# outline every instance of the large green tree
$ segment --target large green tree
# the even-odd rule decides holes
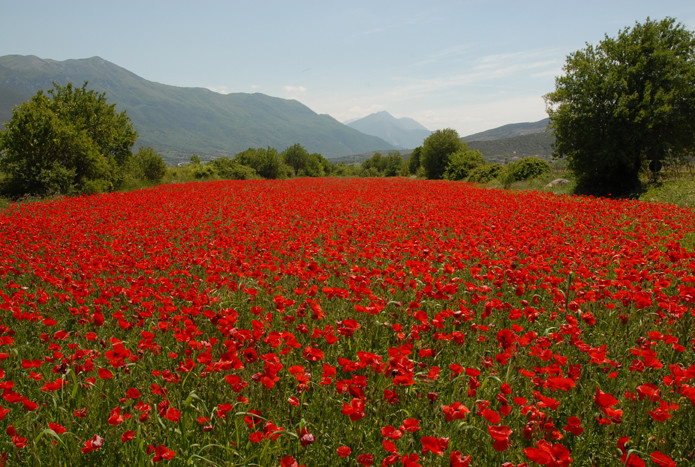
[[[463,151],[467,149],[466,145],[462,142],[456,130],[450,129],[437,130],[425,139],[420,154],[420,164],[424,169],[426,177],[430,179],[442,179],[449,164],[451,155],[459,151]]]
[[[631,193],[639,188],[639,172],[647,161],[660,161],[671,155],[676,156],[692,151],[695,146],[695,35],[671,18],[658,21],[648,20],[620,31],[616,38],[607,37],[596,46],[591,45],[568,56],[564,68],[564,74],[556,79],[555,90],[546,95],[547,109],[555,138],[554,155],[568,158],[568,167],[576,174],[579,192],[603,195],[611,193],[621,195]]]
[[[117,113],[114,104],[109,104],[104,94],[87,89],[87,83],[77,89],[71,84],[61,86],[54,83],[54,88],[45,93],[41,90],[28,101],[14,109],[12,118],[0,135],[0,170],[5,173],[7,194],[16,196],[26,194],[44,195],[53,194],[69,194],[107,191],[117,188],[123,181],[127,173],[133,145],[138,135],[125,112]]]

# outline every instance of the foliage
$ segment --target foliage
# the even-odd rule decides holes
[[[490,164],[485,164],[477,166],[468,173],[467,181],[474,183],[487,183],[499,177],[505,171],[505,166],[498,163],[492,163]]]
[[[332,164],[325,159],[322,155],[315,153],[310,154],[299,144],[294,144],[281,153],[285,163],[292,168],[297,177],[321,177],[330,174],[332,170]]]
[[[54,88],[45,93],[41,90],[29,101],[15,108],[11,119],[0,134],[0,168],[7,176],[6,189],[11,196],[19,196],[26,194],[46,195],[53,194],[73,194],[108,191],[118,188],[126,177],[132,154],[131,150],[137,136],[131,121],[124,112],[116,113],[115,104],[108,104],[105,95],[87,89],[87,82],[80,88],[75,88],[69,83],[64,87],[54,83]]]
[[[546,96],[552,130],[555,136],[554,155],[568,157],[569,167],[576,175],[580,192],[599,194],[630,194],[639,188],[639,172],[645,161],[661,161],[671,154],[679,154],[695,149],[695,35],[669,17],[661,21],[647,20],[643,23],[621,30],[616,38],[607,37],[596,46],[590,45],[569,55],[565,64],[563,76],[556,78],[555,90]]]
[[[342,177],[350,177],[358,175],[358,168],[353,164],[348,164],[341,162],[337,164],[336,163],[334,171],[334,175]]]
[[[269,147],[265,149],[261,148],[250,148],[236,155],[233,160],[242,165],[250,167],[258,173],[262,178],[269,179],[274,179],[285,178],[287,171],[282,157],[275,148]]]
[[[513,181],[520,181],[540,177],[550,173],[552,169],[549,163],[542,159],[535,157],[528,157],[512,162],[507,165],[507,170]]]
[[[359,176],[367,178],[381,177],[384,175],[380,172],[379,172],[378,168],[373,166],[365,167],[363,165],[359,171]]]
[[[451,154],[465,150],[466,146],[460,139],[458,133],[453,129],[445,129],[441,130],[437,130],[424,140],[420,155],[420,163],[424,169],[426,177],[430,179],[442,179],[448,166]]]
[[[464,142],[464,149],[457,151],[449,156],[449,161],[444,174],[444,178],[448,180],[465,180],[469,175],[472,170],[485,164],[481,152],[474,150],[470,150]]]
[[[412,174],[416,174],[421,167],[421,155],[422,147],[418,146],[411,152],[410,157],[408,161],[408,171]]]
[[[151,147],[141,147],[133,156],[133,162],[136,177],[152,183],[159,183],[166,173],[166,165],[162,157]]]
[[[695,220],[691,210],[642,202],[554,196],[546,193],[482,189],[468,184],[404,179],[326,179],[223,181],[163,185],[150,189],[11,206],[0,215],[0,328],[2,403],[0,407],[0,454],[5,465],[148,465],[153,462],[174,465],[480,465],[644,465],[690,465],[694,385],[692,242]]]
[[[407,166],[399,151],[389,153],[385,158],[381,153],[377,152],[370,158],[364,161],[361,166],[360,176],[366,176],[371,177],[378,176],[389,177],[407,175]]]
[[[209,162],[209,164],[214,170],[217,176],[222,179],[235,180],[247,180],[259,178],[257,173],[253,168],[241,164],[229,158],[224,157],[220,157]]]

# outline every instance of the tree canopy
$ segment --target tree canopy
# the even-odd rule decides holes
[[[590,45],[569,55],[564,66],[564,74],[556,79],[555,90],[545,96],[552,129],[555,136],[554,155],[568,158],[568,167],[577,175],[578,191],[595,194],[629,194],[639,188],[639,172],[647,161],[658,161],[690,151],[695,147],[695,36],[672,18],[656,21],[648,18],[643,24],[637,23],[631,28],[625,28],[614,38],[608,36],[596,46]]]
[[[65,86],[54,84],[54,88],[45,93],[41,90],[29,101],[15,108],[11,120],[0,134],[0,168],[7,177],[5,190],[11,195],[17,196],[25,194],[45,195],[52,194],[71,194],[106,191],[117,188],[125,178],[132,155],[132,147],[137,137],[131,121],[125,112],[117,113],[114,104],[109,104],[105,96],[87,88],[87,83],[77,89],[69,83]]]
[[[420,154],[420,163],[424,170],[427,178],[432,179],[442,179],[450,161],[450,156],[459,151],[463,151],[467,149],[466,145],[462,142],[456,130],[452,129],[444,129],[442,130],[437,130],[425,139]]]

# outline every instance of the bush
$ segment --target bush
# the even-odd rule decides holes
[[[222,157],[214,160],[209,163],[214,169],[218,177],[222,179],[235,180],[241,180],[258,179],[259,177],[258,173],[253,168],[239,163],[226,157]]]
[[[468,182],[477,183],[488,183],[497,178],[504,172],[505,168],[504,166],[498,163],[494,163],[488,164],[481,165],[471,170],[468,175],[467,180]]]
[[[142,147],[134,154],[133,159],[134,173],[135,177],[153,183],[159,183],[166,173],[166,165],[162,157],[150,147]]]
[[[508,164],[507,170],[512,181],[519,181],[537,178],[550,173],[552,171],[550,164],[546,161],[537,157],[526,157]]]
[[[364,167],[360,170],[359,175],[361,177],[379,177],[383,175],[378,171],[377,167],[372,167],[364,168]]]
[[[444,178],[448,180],[465,180],[471,171],[485,163],[481,153],[476,150],[471,150],[466,147],[465,148],[454,153],[449,156],[449,161],[444,174]]]

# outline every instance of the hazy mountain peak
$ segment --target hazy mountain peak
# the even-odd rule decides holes
[[[402,149],[411,149],[421,145],[424,140],[432,132],[412,118],[396,118],[387,111],[383,110],[371,114],[360,119],[349,122],[348,125],[366,134],[376,136]]]

